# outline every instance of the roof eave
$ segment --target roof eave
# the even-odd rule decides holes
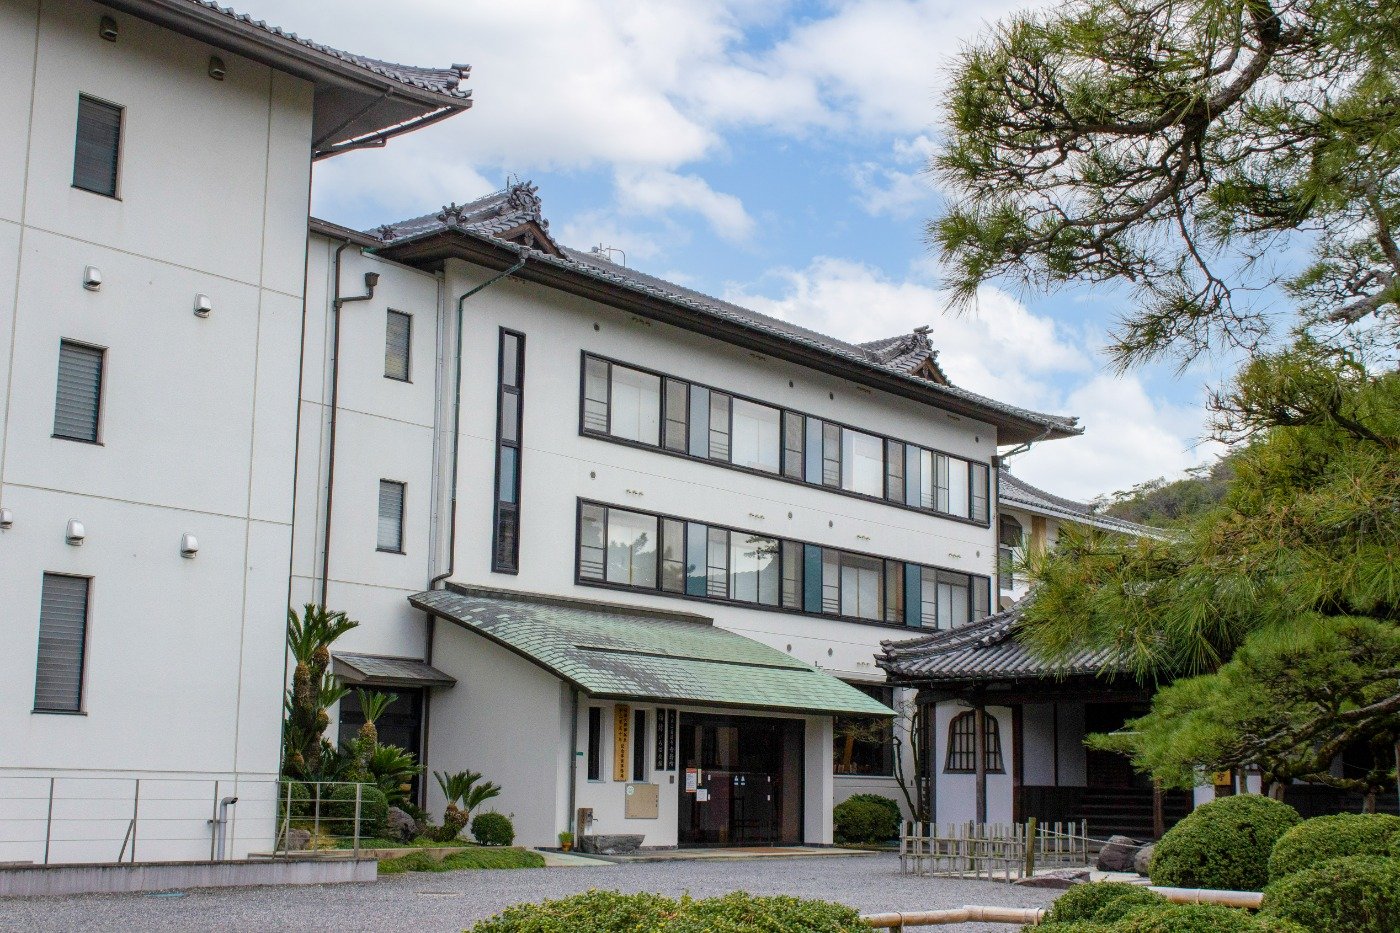
[[[514,277],[603,303],[651,319],[724,340],[738,346],[814,369],[938,408],[951,413],[993,425],[998,431],[999,445],[1073,437],[1082,433],[1082,428],[1058,422],[1041,422],[986,408],[971,401],[937,391],[937,387],[920,380],[862,366],[742,324],[707,315],[678,303],[570,270],[554,263],[527,263]],[[376,247],[375,253],[402,263],[438,269],[447,259],[460,259],[498,272],[533,254],[530,250],[460,229],[441,229]]]

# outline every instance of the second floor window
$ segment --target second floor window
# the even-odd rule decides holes
[[[493,524],[492,571],[517,574],[519,563],[521,444],[525,338],[523,334],[502,328],[499,336],[498,381],[498,422],[496,452],[495,506]]]
[[[38,712],[80,712],[83,707],[85,657],[90,579],[83,577],[47,573],[43,575],[34,701],[34,710]]]
[[[378,514],[377,549],[384,552],[403,553],[404,527],[405,483],[382,479],[379,483]]]
[[[1023,526],[1014,516],[1002,514],[999,519],[999,560],[998,567],[999,589],[1005,591],[1013,589],[1015,584],[1014,573],[1015,562],[1023,545],[1024,535]]]
[[[63,339],[60,344],[53,437],[96,443],[99,438],[99,428],[105,357],[105,350]]]
[[[412,323],[411,315],[390,309],[387,313],[386,332],[385,367],[384,377],[400,381],[410,381],[410,366]]]
[[[582,433],[648,446],[756,472],[760,472],[985,525],[989,516],[989,464],[947,454],[686,381],[587,354],[583,358]]]
[[[123,108],[82,94],[79,99],[73,180],[73,187],[115,198],[118,190],[118,176]]]

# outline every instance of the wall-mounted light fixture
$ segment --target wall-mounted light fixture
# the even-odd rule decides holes
[[[118,35],[118,25],[116,21],[112,16],[105,15],[100,18],[99,33],[100,37],[105,40],[111,42],[116,42]]]
[[[194,301],[193,312],[198,318],[208,318],[212,311],[212,303],[210,297],[204,294],[197,294]]]
[[[13,525],[13,512],[7,508],[0,508],[0,530],[9,530]]]
[[[181,535],[180,544],[180,553],[183,558],[192,558],[199,552],[199,545],[195,535],[189,533],[185,533]]]
[[[85,267],[83,279],[83,287],[88,290],[92,291],[96,291],[100,289],[102,282],[102,276],[101,272],[97,267],[89,265]]]
[[[82,522],[75,519],[68,520],[66,528],[66,543],[72,546],[81,546],[84,542],[86,535],[85,528]]]
[[[208,75],[215,80],[222,81],[226,76],[227,70],[224,61],[218,56],[210,56],[208,63]]]

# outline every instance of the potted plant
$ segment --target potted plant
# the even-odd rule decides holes
[[[572,849],[574,838],[572,833],[568,831],[563,831],[558,834],[559,845],[563,852],[568,852]]]

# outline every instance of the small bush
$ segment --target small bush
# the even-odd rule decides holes
[[[1246,794],[1218,799],[1198,808],[1167,832],[1155,846],[1149,877],[1154,885],[1233,890],[1260,891],[1268,881],[1268,861],[1275,842],[1289,829],[1301,821],[1293,807],[1260,795]]]
[[[1383,856],[1391,854],[1391,843],[1400,832],[1400,817],[1383,814],[1357,814],[1345,813],[1308,819],[1285,832],[1274,845],[1268,864],[1270,881],[1276,881],[1295,872],[1316,866],[1335,858],[1364,855]]]
[[[855,911],[840,905],[788,897],[763,897],[740,893],[698,901],[686,897],[676,900],[656,894],[623,894],[616,892],[594,891],[562,899],[514,906],[472,927],[472,933],[659,933],[853,933],[870,933]]]
[[[434,858],[427,853],[414,853],[397,858],[384,860],[379,863],[379,874],[397,874],[407,872],[443,872],[476,869],[508,869],[545,867],[544,858],[537,852],[516,848],[469,848],[451,854],[440,860]]]
[[[890,838],[898,837],[899,828],[903,818],[903,814],[897,801],[889,797],[877,794],[854,794],[848,800],[867,802],[883,808],[889,815],[894,830],[891,834]]]
[[[1164,904],[1156,907],[1141,908],[1107,927],[1113,933],[1311,933],[1291,923],[1268,917],[1259,917],[1244,909],[1204,904],[1180,905]]]
[[[1140,905],[1144,902],[1141,895],[1146,895],[1153,900],[1145,903],[1164,903],[1161,898],[1140,886],[1117,882],[1098,882],[1072,886],[1057,898],[1045,917],[1045,923],[1060,923],[1096,920],[1100,911],[1121,900]]]
[[[1348,931],[1352,933],[1393,933],[1400,928],[1400,859],[1354,856],[1329,861],[1315,867],[1294,872],[1269,885],[1265,892],[1262,910],[1264,915],[1294,922],[1308,930],[1323,931]]]
[[[1106,924],[1112,924],[1132,914],[1146,910],[1157,910],[1170,908],[1171,904],[1159,895],[1141,886],[1127,885],[1131,890],[1120,895],[1103,906],[1090,918],[1095,922]]]
[[[349,836],[355,833],[355,816],[356,784],[340,784],[333,787],[322,803],[322,830],[335,835]],[[387,837],[387,820],[389,804],[384,793],[373,785],[363,783],[360,787],[360,817],[359,832],[362,837]]]
[[[285,816],[288,809],[293,818],[311,817],[311,794],[309,788],[303,783],[299,781],[288,781],[279,788],[279,811]]]
[[[475,816],[471,823],[471,832],[476,841],[483,846],[509,846],[513,841],[515,835],[513,825],[509,817],[500,813],[488,811]]]
[[[898,835],[899,816],[896,811],[894,816],[885,805],[873,802],[868,798],[875,795],[860,795],[842,802],[833,809],[833,827],[834,841],[838,844],[885,843]]]

